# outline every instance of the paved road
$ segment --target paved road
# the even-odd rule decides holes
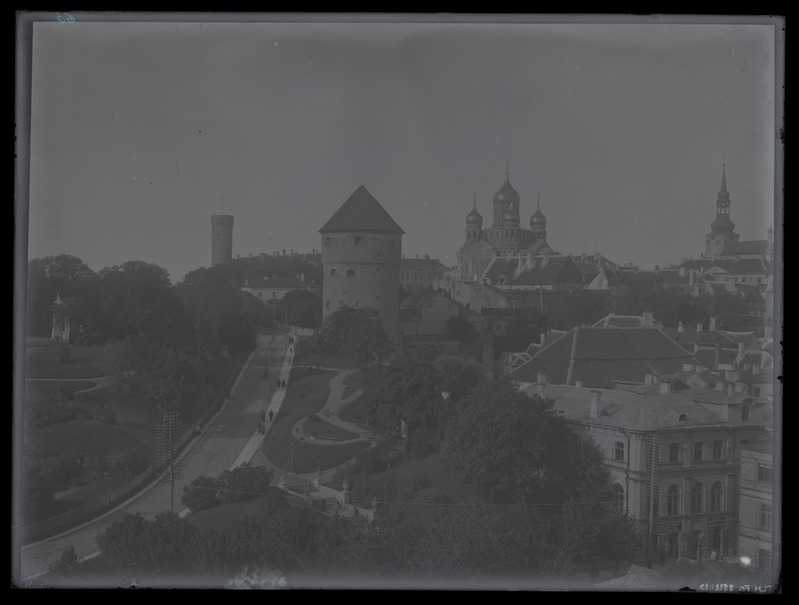
[[[284,391],[278,390],[270,400],[267,388],[275,383],[274,376],[287,380],[293,356],[293,346],[285,350],[286,337],[260,337],[259,347],[251,356],[232,391],[230,400],[189,447],[183,456],[183,477],[175,481],[174,499],[176,512],[181,511],[180,498],[184,486],[199,475],[214,476],[252,458],[263,437],[258,430],[261,410],[273,409],[275,417],[283,400]],[[109,525],[129,512],[139,512],[146,518],[154,518],[157,514],[171,509],[171,484],[159,481],[100,518],[62,534],[22,548],[17,578],[28,579],[44,572],[58,559],[63,550],[71,544],[79,558],[90,558],[97,555],[96,537]],[[265,367],[271,362],[269,380],[263,376]]]

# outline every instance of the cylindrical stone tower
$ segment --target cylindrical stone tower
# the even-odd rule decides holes
[[[232,233],[233,229],[234,219],[233,215],[212,215],[211,219],[212,229],[212,253],[211,266],[214,266],[232,261],[232,249],[233,237]]]
[[[399,274],[403,231],[364,186],[360,186],[321,229],[323,272],[323,319],[345,306],[353,308],[373,308],[379,310],[386,331],[391,339],[399,338]]]

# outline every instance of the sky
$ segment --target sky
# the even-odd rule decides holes
[[[698,256],[715,215],[715,203],[725,163],[732,218],[742,239],[765,239],[768,226],[775,225],[775,173],[783,161],[774,148],[777,129],[775,72],[781,60],[775,45],[776,24],[767,22],[677,23],[650,17],[611,25],[606,17],[572,22],[550,16],[538,24],[533,16],[441,18],[422,16],[354,18],[303,15],[293,22],[275,15],[165,17],[125,15],[126,22],[75,13],[74,24],[48,18],[33,24],[30,108],[29,258],[65,253],[77,256],[94,269],[138,259],[165,267],[175,283],[191,270],[211,264],[211,214],[233,214],[233,256],[292,249],[302,253],[321,248],[318,230],[360,185],[364,185],[405,231],[402,246],[405,256],[428,254],[451,267],[465,238],[465,220],[474,199],[487,227],[492,221],[492,197],[505,181],[506,159],[510,181],[521,197],[521,225],[527,228],[538,198],[548,221],[548,244],[563,254],[600,253],[616,263],[651,268]]]

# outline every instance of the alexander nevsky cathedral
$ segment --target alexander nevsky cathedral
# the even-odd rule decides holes
[[[457,254],[460,278],[465,281],[472,281],[478,279],[494,256],[523,255],[559,255],[547,245],[546,237],[547,219],[541,211],[539,201],[538,208],[529,220],[530,230],[520,227],[520,197],[517,191],[511,186],[506,168],[506,180],[493,197],[493,223],[491,227],[483,229],[483,218],[477,209],[475,199],[474,207],[466,218],[466,240]]]

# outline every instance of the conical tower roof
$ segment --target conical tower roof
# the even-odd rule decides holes
[[[342,205],[319,231],[320,233],[333,232],[348,232],[352,231],[371,232],[382,232],[403,234],[404,232],[366,188],[362,184],[355,191]]]

